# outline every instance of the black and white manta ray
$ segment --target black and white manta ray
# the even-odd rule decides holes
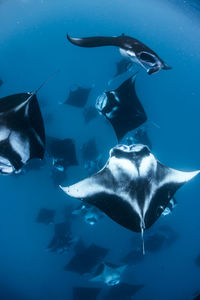
[[[0,99],[0,174],[10,174],[19,170],[29,161],[34,158],[38,158],[42,159],[44,155],[45,143],[45,134],[44,125],[36,94],[41,87],[34,93],[23,93],[7,96]]]
[[[71,86],[68,98],[67,99],[64,103],[65,104],[66,104],[77,107],[84,107],[86,105],[89,95],[91,91],[91,88],[86,88],[79,86],[75,84]]]
[[[122,83],[117,89],[105,92],[100,96],[97,99],[96,103],[96,107],[100,113],[102,113],[111,123],[114,129],[117,136],[118,140],[122,139],[125,134],[129,131],[135,129],[144,123],[148,119],[142,105],[139,100],[136,94],[135,87],[135,82],[136,76],[132,77],[132,76]]]
[[[147,46],[138,40],[132,37],[123,34],[120,36],[107,37],[101,36],[94,37],[78,38],[73,38],[67,35],[68,40],[73,44],[82,47],[90,47],[111,46],[115,46],[119,47],[122,55],[127,56],[134,62],[142,66],[146,70],[149,75],[156,72],[160,71],[162,69],[166,70],[171,69],[156,53]]]
[[[169,168],[161,164],[150,151],[148,147],[140,144],[127,146],[125,145],[118,145],[110,150],[109,158],[105,166],[98,173],[71,186],[62,188],[69,196],[81,199],[98,207],[112,219],[126,228],[136,232],[141,232],[143,237],[144,230],[149,228],[159,217],[165,209],[178,188],[198,174],[200,171],[188,172],[184,172]]]

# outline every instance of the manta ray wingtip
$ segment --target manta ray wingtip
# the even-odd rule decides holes
[[[191,179],[200,173],[200,170],[195,171],[191,172],[192,174],[190,175],[192,175]]]
[[[70,186],[67,186],[65,187],[61,185],[58,186],[64,191],[67,192],[69,190]]]
[[[78,186],[80,184],[78,183],[70,186],[68,186],[65,187],[60,185],[59,186],[67,195],[75,198],[79,198],[80,199],[82,195],[82,191],[80,190]]]
[[[66,193],[67,193],[68,187],[64,187],[60,185],[59,184],[59,188],[65,192]]]
[[[67,32],[67,35],[66,35],[69,42],[70,42],[75,45],[80,46],[82,46],[82,39],[81,38],[77,38],[71,37]]]
[[[198,171],[187,172],[183,172],[186,174],[184,174],[185,180],[186,182],[192,179],[200,173],[200,170],[196,170]]]
[[[67,32],[66,36],[69,42],[73,43],[71,44],[77,44],[74,42],[78,39],[76,38],[71,37]]]
[[[67,32],[66,36],[68,40],[68,41],[72,42],[72,39],[68,33]]]
[[[178,184],[183,184],[189,181],[199,174],[200,172],[200,170],[190,172],[186,172],[175,170],[172,171],[173,175],[171,174],[173,178],[174,181]]]

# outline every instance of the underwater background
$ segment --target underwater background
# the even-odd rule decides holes
[[[82,145],[94,137],[99,152],[102,156],[103,164],[107,161],[109,150],[118,143],[113,130],[106,120],[99,115],[89,123],[84,122],[83,110],[72,106],[60,104],[67,99],[70,87],[74,84],[89,87],[93,87],[88,100],[91,105],[95,103],[96,97],[108,88],[108,82],[113,78],[116,71],[116,64],[121,58],[118,48],[106,47],[89,49],[76,47],[67,41],[66,33],[76,37],[103,35],[111,36],[123,33],[138,39],[150,47],[173,68],[168,71],[162,71],[149,76],[142,68],[136,78],[136,92],[148,116],[147,126],[153,154],[164,164],[178,170],[189,171],[200,169],[199,151],[200,147],[200,86],[199,82],[200,58],[200,1],[134,0],[97,1],[85,0],[1,0],[0,5],[0,77],[4,83],[0,86],[0,97],[21,92],[33,91],[54,72],[58,71],[37,94],[45,124],[46,135],[61,138],[72,138],[76,146],[76,152],[79,165],[69,167],[63,185],[70,185],[88,176],[81,154]],[[52,180],[49,164],[42,168],[32,170],[18,176],[0,176],[1,199],[0,204],[0,300],[57,300],[73,299],[73,287],[79,286],[102,288],[97,299],[104,299],[104,294],[110,289],[104,283],[90,282],[87,276],[65,271],[64,267],[73,255],[73,248],[63,255],[46,250],[55,230],[52,223],[47,226],[35,221],[41,208],[56,210],[55,223],[64,222],[66,211],[79,206],[80,202],[67,196]],[[171,246],[165,245],[157,251],[147,252],[142,260],[128,266],[122,275],[121,281],[143,287],[133,296],[135,300],[151,299],[191,300],[200,290],[200,267],[194,262],[200,253],[200,192],[199,175],[176,193],[177,205],[171,214],[160,218],[148,231],[153,233],[159,225],[168,225],[178,236]],[[122,258],[134,248],[134,241],[139,234],[126,230],[105,215],[93,226],[88,225],[81,217],[72,219],[71,223],[73,235],[83,240],[86,245],[96,244],[109,250],[106,260],[118,265],[123,265]]]

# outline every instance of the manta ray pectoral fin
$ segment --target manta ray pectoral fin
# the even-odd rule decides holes
[[[93,47],[110,46],[120,46],[121,42],[121,39],[118,37],[106,37],[100,36],[94,37],[78,38],[74,38],[70,37],[67,33],[67,39],[73,44],[77,46],[84,47]]]
[[[94,176],[87,178],[75,184],[68,187],[64,187],[60,186],[61,189],[68,195],[72,197],[82,199],[93,196],[95,194],[103,192],[105,190],[102,186],[98,184],[97,180],[95,180]]]
[[[200,170],[190,172],[186,172],[180,171],[173,169],[169,169],[170,171],[167,176],[166,178],[167,180],[181,185],[187,182],[193,178],[200,173]]]

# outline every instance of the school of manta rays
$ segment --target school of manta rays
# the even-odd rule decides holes
[[[132,286],[125,283],[120,283],[120,275],[127,265],[143,259],[145,252],[157,247],[156,241],[163,244],[162,233],[166,236],[171,234],[169,228],[164,228],[157,231],[153,243],[150,236],[144,239],[144,232],[154,224],[158,218],[172,210],[176,203],[174,195],[181,186],[197,175],[200,171],[185,172],[170,168],[159,162],[151,152],[151,144],[145,131],[141,126],[147,121],[146,113],[136,94],[135,83],[137,72],[132,72],[134,65],[142,68],[150,75],[158,71],[171,69],[153,50],[135,38],[123,34],[119,36],[102,37],[73,38],[67,35],[68,41],[75,46],[84,47],[91,47],[114,46],[119,48],[121,54],[125,57],[118,65],[117,76],[122,72],[129,75],[116,89],[105,91],[96,99],[96,104],[84,110],[84,119],[88,122],[99,114],[110,122],[118,140],[119,144],[110,150],[108,160],[103,167],[98,158],[96,162],[97,173],[95,173],[94,162],[88,159],[96,156],[95,141],[91,139],[88,145],[84,146],[82,150],[90,170],[90,177],[72,185],[64,187],[60,185],[63,179],[66,168],[70,165],[78,165],[73,140],[68,138],[63,140],[46,136],[43,119],[37,97],[38,92],[45,82],[34,92],[21,93],[7,96],[0,99],[0,173],[4,175],[14,174],[18,175],[25,174],[24,170],[28,169],[32,159],[44,160],[45,151],[52,162],[56,183],[67,195],[82,200],[80,207],[72,212],[73,216],[82,215],[92,226],[103,213],[122,226],[132,231],[140,233],[142,239],[138,250],[129,254],[123,259],[124,265],[120,266],[103,261],[108,250],[93,244],[87,248],[82,241],[78,241],[70,235],[69,226],[64,223],[55,224],[55,234],[48,247],[51,251],[65,252],[73,245],[75,245],[75,255],[65,268],[70,271],[82,274],[94,272],[90,281],[104,281],[107,285],[114,286],[118,285],[118,290],[109,290],[106,300],[114,294],[115,299],[120,299],[120,293],[124,295],[133,295],[140,287]],[[71,105],[81,108],[85,106],[90,92],[90,88],[72,87],[68,98],[64,104]],[[36,221],[48,224],[52,222],[55,214],[54,210],[41,209]],[[94,300],[100,290],[94,288],[89,290]],[[134,130],[135,134],[126,138],[127,133]],[[75,296],[80,292],[81,286],[74,290]],[[87,151],[94,152],[87,160]],[[85,292],[89,300],[88,291],[82,288],[81,293]],[[121,139],[126,143],[120,144]]]

